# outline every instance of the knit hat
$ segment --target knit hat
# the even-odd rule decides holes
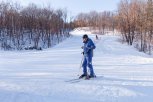
[[[85,39],[83,38],[88,38],[88,35],[86,33],[85,36],[84,34],[82,38]]]

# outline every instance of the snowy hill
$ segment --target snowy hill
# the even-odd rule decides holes
[[[142,53],[136,51],[135,49],[123,44],[118,41],[119,36],[108,35],[100,36],[98,37],[102,38],[98,41],[95,41],[97,47],[94,53],[93,63],[95,71],[97,78],[90,80],[83,80],[72,83],[67,81],[79,77],[76,75],[81,74],[81,70],[79,69],[82,56],[81,54],[82,50],[80,47],[82,46],[82,34],[87,33],[94,41],[95,35],[76,29],[75,31],[71,32],[73,36],[69,38],[60,44],[50,49],[42,51],[20,52],[7,52],[1,51],[0,54],[0,102],[86,102],[148,102],[152,102],[153,100],[152,93],[153,95],[153,59],[146,55]]]

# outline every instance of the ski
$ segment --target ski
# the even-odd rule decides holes
[[[71,79],[64,82],[73,83],[77,83],[81,81],[79,78],[75,78],[77,79]]]
[[[76,79],[71,79],[64,82],[67,82],[77,81],[81,80],[78,78],[74,78]]]
[[[77,83],[83,80],[92,80],[102,78],[105,76],[98,76],[97,78],[97,76],[93,78],[86,77],[80,78],[76,78],[65,81],[65,82],[76,83]]]
[[[90,80],[90,78],[88,77],[82,77],[84,78],[79,78],[71,79],[64,82],[76,83],[80,82],[82,80]]]
[[[68,82],[70,83],[76,83],[80,82],[80,80],[77,80],[73,81]]]

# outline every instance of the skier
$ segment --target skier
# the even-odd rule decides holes
[[[96,40],[98,40],[98,35],[96,35]]]
[[[92,62],[93,53],[93,49],[97,48],[96,47],[92,40],[89,38],[88,39],[88,35],[85,34],[84,36],[83,34],[83,38],[82,36],[84,45],[83,48],[82,46],[83,52],[84,57],[83,55],[83,61],[82,65],[83,69],[83,74],[78,78],[83,78],[84,77],[88,78],[92,78],[96,77],[93,69]],[[90,71],[90,75],[88,75],[87,70],[87,65],[89,67]]]

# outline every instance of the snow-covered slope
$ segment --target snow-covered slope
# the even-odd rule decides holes
[[[71,32],[73,36],[60,44],[52,48],[43,51],[27,52],[0,52],[0,102],[86,102],[148,102],[152,102],[153,100],[152,93],[153,95],[153,58],[150,57],[142,53],[138,52],[133,48],[122,44],[118,42],[119,36],[114,36],[110,35],[100,36],[100,40],[95,42],[97,47],[94,53],[93,63],[95,71],[97,78],[90,80],[81,80],[80,82],[72,83],[67,81],[74,78],[79,77],[76,75],[81,74],[80,64],[82,57],[81,53],[82,39],[82,34],[87,33],[82,31],[81,32],[76,29],[75,31]],[[94,40],[96,36],[91,34],[89,36]]]

